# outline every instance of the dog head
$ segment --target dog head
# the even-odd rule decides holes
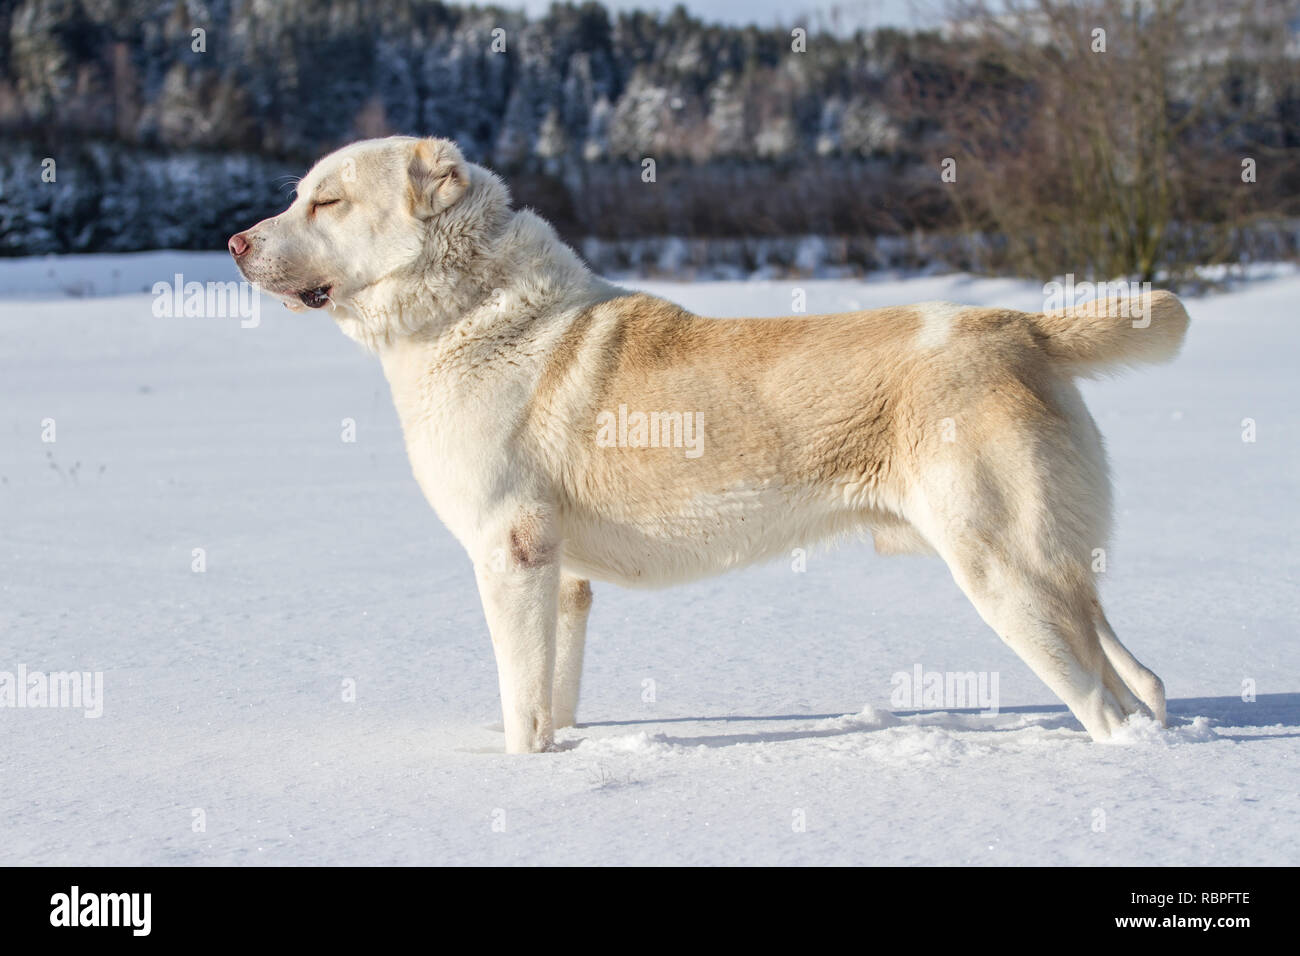
[[[466,306],[479,291],[473,278],[484,271],[475,265],[509,220],[509,196],[503,183],[489,171],[466,162],[457,146],[449,140],[391,137],[354,143],[321,159],[299,183],[296,200],[283,212],[231,237],[227,246],[245,279],[297,310],[330,307],[345,332],[372,346],[424,327]]]

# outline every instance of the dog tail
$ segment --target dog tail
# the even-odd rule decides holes
[[[1057,364],[1077,375],[1095,374],[1117,366],[1167,362],[1175,357],[1183,342],[1189,322],[1188,314],[1177,296],[1167,291],[1156,291],[1148,294],[1127,299],[1100,298],[1065,310],[1038,313],[1031,316],[1031,322],[1045,352]]]

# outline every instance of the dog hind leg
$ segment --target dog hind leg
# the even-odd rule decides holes
[[[1002,562],[950,551],[944,555],[958,584],[984,620],[1069,708],[1095,741],[1109,739],[1131,715],[1145,709],[1105,655],[1088,609],[1092,597],[1077,586],[1045,580]]]
[[[1098,604],[1088,558],[1105,538],[1110,492],[1102,452],[1085,417],[1055,410],[1032,394],[1008,389],[1008,399],[1019,401],[1011,415],[1002,407],[971,428],[970,443],[934,443],[904,515],[946,561],[955,580],[985,621],[1066,704],[1095,740],[1109,739],[1132,714],[1147,710],[1104,650],[1095,615]]]
[[[1158,676],[1139,662],[1136,658],[1119,640],[1098,604],[1095,610],[1095,619],[1098,637],[1106,656],[1127,685],[1132,688],[1162,726],[1167,726],[1167,709],[1164,685]]]

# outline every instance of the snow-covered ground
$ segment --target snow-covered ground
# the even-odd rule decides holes
[[[1129,646],[1167,682],[1173,728],[1138,728],[1123,745],[1094,745],[1053,696],[978,619],[936,558],[878,558],[868,541],[759,568],[667,591],[629,591],[597,583],[580,718],[559,754],[505,757],[492,656],[467,559],[420,498],[379,367],[318,312],[297,317],[267,302],[255,329],[235,319],[156,318],[145,288],[182,270],[188,279],[232,278],[225,256],[154,254],[134,257],[0,262],[0,670],[103,672],[103,716],[56,708],[0,708],[0,863],[125,864],[511,863],[744,864],[1293,864],[1300,861],[1300,664],[1298,571],[1300,275],[1285,269],[1190,303],[1192,333],[1178,362],[1084,386],[1110,447],[1118,491],[1118,532],[1102,580],[1109,616]],[[1038,286],[955,276],[878,282],[658,283],[643,286],[709,315],[786,314],[797,285],[814,313],[938,298],[1039,309]],[[916,669],[997,674],[1001,711],[996,717],[891,707],[892,676]],[[355,421],[355,442],[342,441],[344,419]]]

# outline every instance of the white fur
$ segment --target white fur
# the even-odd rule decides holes
[[[378,355],[392,390],[414,475],[429,502],[472,559],[497,662],[508,752],[532,752],[552,747],[555,729],[575,720],[592,577],[633,585],[660,585],[716,573],[841,535],[871,531],[880,551],[923,550],[941,555],[982,616],[1066,702],[1095,738],[1106,739],[1130,715],[1147,709],[1164,719],[1163,686],[1120,645],[1100,609],[1086,564],[1109,530],[1110,490],[1100,438],[1071,377],[1137,353],[1166,357],[1175,351],[1187,318],[1174,297],[1160,298],[1151,330],[1134,330],[1108,316],[1030,315],[937,303],[854,315],[777,320],[706,320],[611,285],[590,273],[538,216],[511,209],[505,185],[445,141],[395,138],[358,143],[323,159],[305,178],[291,208],[243,233],[251,248],[238,261],[245,275],[295,308],[308,289],[329,288],[329,307],[344,332]],[[706,452],[694,461],[675,448],[596,448],[592,436],[600,404],[703,414]]]
[[[957,317],[966,307],[959,304],[947,302],[929,302],[918,304],[916,308],[922,315],[922,326],[916,337],[917,348],[926,349],[940,348],[947,343]]]

